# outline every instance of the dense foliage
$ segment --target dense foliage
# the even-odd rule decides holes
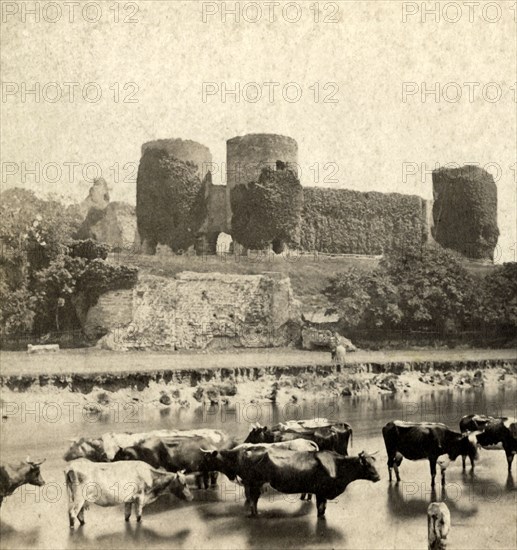
[[[175,252],[184,251],[195,244],[197,234],[206,217],[207,208],[204,193],[204,187],[197,173],[197,167],[194,163],[180,161],[165,150],[149,149],[144,152],[139,165],[137,180],[137,204],[136,211],[139,235],[142,240],[146,240],[153,250],[157,244],[166,244]]]
[[[517,262],[510,262],[497,267],[491,274],[487,275],[483,282],[482,296],[483,300],[483,319],[490,326],[500,327],[504,330],[517,331]]]
[[[340,189],[332,189],[309,187],[304,189],[304,200],[301,229],[301,246],[304,250],[330,253],[381,254],[395,247],[411,247],[420,245],[425,240],[426,224],[423,199],[417,196],[392,193],[362,192]]]
[[[493,259],[495,247],[500,233],[497,224],[497,188],[492,176],[486,171],[476,166],[468,165],[460,168],[450,169],[444,168],[433,172],[433,187],[434,197],[433,214],[434,222],[433,235],[436,241],[443,246],[457,251],[468,257],[476,259]]]
[[[89,304],[95,303],[101,293],[114,288],[128,288],[136,282],[136,269],[118,265],[111,265],[105,262],[109,246],[91,240],[75,241],[71,238],[81,223],[79,209],[72,207],[67,208],[57,201],[39,199],[32,192],[20,189],[10,189],[1,194],[0,215],[0,241],[3,245],[0,260],[0,333],[3,337],[45,334],[49,332],[80,328],[72,301],[78,292],[84,292]]]
[[[231,194],[232,216],[232,236],[237,242],[250,249],[263,249],[272,244],[275,252],[281,252],[284,245],[297,246],[300,240],[300,218],[303,202],[303,189],[295,173],[288,169],[273,170],[269,168],[264,168],[261,173],[257,182],[252,182],[247,185],[241,184],[234,187]]]
[[[373,272],[359,272],[353,269],[339,274],[331,278],[324,292],[335,310],[340,313],[344,326],[351,329],[370,330],[380,328],[392,330],[437,332],[443,334],[466,330],[485,331],[489,329],[517,330],[517,264],[513,263],[495,267],[493,272],[481,281],[475,281],[453,253],[436,246],[426,246],[420,249],[398,249],[387,255]]]

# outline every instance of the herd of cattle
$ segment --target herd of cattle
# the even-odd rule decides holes
[[[270,428],[254,425],[243,444],[239,443],[222,430],[203,429],[193,430],[159,430],[143,434],[109,433],[96,438],[82,438],[73,442],[64,457],[68,464],[64,472],[69,499],[69,519],[72,529],[77,518],[81,525],[85,523],[84,514],[89,502],[104,506],[125,505],[125,520],[129,520],[133,508],[140,522],[144,506],[168,492],[186,500],[193,500],[185,474],[195,474],[198,488],[216,486],[219,472],[244,486],[247,506],[252,516],[257,515],[257,505],[263,485],[267,484],[282,493],[307,495],[308,501],[315,493],[318,517],[324,517],[327,500],[336,498],[355,480],[379,481],[380,477],[375,465],[375,457],[363,451],[356,456],[347,456],[353,428],[347,423],[332,423],[325,419],[289,421]],[[510,474],[513,457],[517,452],[517,423],[505,417],[497,418],[480,415],[468,415],[461,419],[459,433],[440,423],[392,421],[383,427],[382,432],[388,457],[389,480],[394,468],[397,481],[400,481],[399,468],[404,457],[410,460],[429,459],[433,487],[438,463],[441,471],[441,482],[445,485],[445,472],[449,462],[462,456],[464,469],[467,456],[473,468],[478,455],[478,448],[501,448],[505,450]],[[26,483],[38,486],[45,484],[40,472],[40,462],[27,459],[18,463],[0,465],[0,503],[18,487]]]

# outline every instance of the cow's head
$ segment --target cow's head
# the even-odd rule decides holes
[[[188,486],[186,477],[183,471],[178,473],[174,474],[172,479],[169,484],[169,488],[170,492],[182,500],[191,501],[193,500],[193,496]]]
[[[478,457],[478,445],[477,436],[483,432],[479,431],[475,431],[473,432],[467,432],[461,435],[456,444],[452,446],[448,453],[449,458],[453,461],[461,454],[467,456],[472,460],[476,460]]]
[[[358,454],[360,466],[361,479],[370,480],[368,481],[377,482],[380,480],[380,476],[375,466],[375,457],[371,454],[367,454],[364,450]]]
[[[86,458],[94,462],[105,462],[109,460],[104,449],[103,443],[101,439],[92,439],[82,438],[78,440],[71,440],[73,441],[70,447],[63,457],[67,461],[73,460],[79,458]]]
[[[238,453],[233,451],[220,451],[213,449],[208,450],[201,448],[203,455],[203,466],[208,471],[214,471],[221,472],[234,482],[238,474]]]
[[[262,426],[257,423],[252,425],[252,429],[243,443],[268,443],[272,442],[272,438],[269,437],[269,432],[267,426]]]
[[[46,460],[44,459],[37,461],[31,461],[28,456],[25,462],[27,470],[24,474],[25,483],[37,486],[43,486],[45,483],[41,475],[40,469],[40,465]]]

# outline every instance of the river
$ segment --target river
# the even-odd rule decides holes
[[[427,547],[426,509],[431,498],[429,466],[426,461],[403,461],[401,468],[402,483],[388,483],[385,451],[380,428],[392,419],[440,421],[456,428],[460,417],[470,412],[516,416],[516,390],[442,390],[417,397],[393,395],[374,397],[343,398],[338,401],[314,403],[309,400],[281,407],[271,404],[243,403],[230,410],[194,408],[176,411],[149,409],[115,408],[102,417],[79,414],[71,408],[59,416],[33,408],[1,420],[1,461],[46,457],[41,473],[48,484],[41,488],[25,486],[6,498],[1,509],[0,530],[2,548],[94,549],[101,548],[254,548],[327,548],[410,549]],[[69,444],[68,438],[99,435],[109,431],[141,431],[164,428],[221,428],[244,440],[252,420],[269,425],[278,421],[323,416],[348,422],[355,428],[351,455],[363,450],[378,451],[377,461],[381,482],[356,481],[343,494],[327,506],[326,520],[316,519],[315,504],[299,501],[298,496],[280,495],[269,488],[259,500],[259,518],[251,519],[246,516],[241,488],[221,476],[218,489],[196,490],[193,502],[182,502],[171,496],[163,497],[145,509],[142,524],[124,522],[122,507],[106,508],[92,506],[86,514],[86,525],[71,532],[68,526],[67,499],[64,483],[62,456]],[[445,495],[438,486],[436,498],[445,500],[451,512],[452,525],[448,548],[482,549],[487,548],[508,549],[517,547],[517,494],[515,484],[517,459],[513,466],[513,476],[508,476],[504,451],[481,451],[475,474],[461,471],[461,458],[449,466]]]

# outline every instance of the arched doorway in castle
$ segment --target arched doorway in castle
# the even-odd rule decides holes
[[[220,232],[217,237],[216,244],[216,254],[219,255],[229,254],[233,253],[233,241],[232,236],[224,232]]]

